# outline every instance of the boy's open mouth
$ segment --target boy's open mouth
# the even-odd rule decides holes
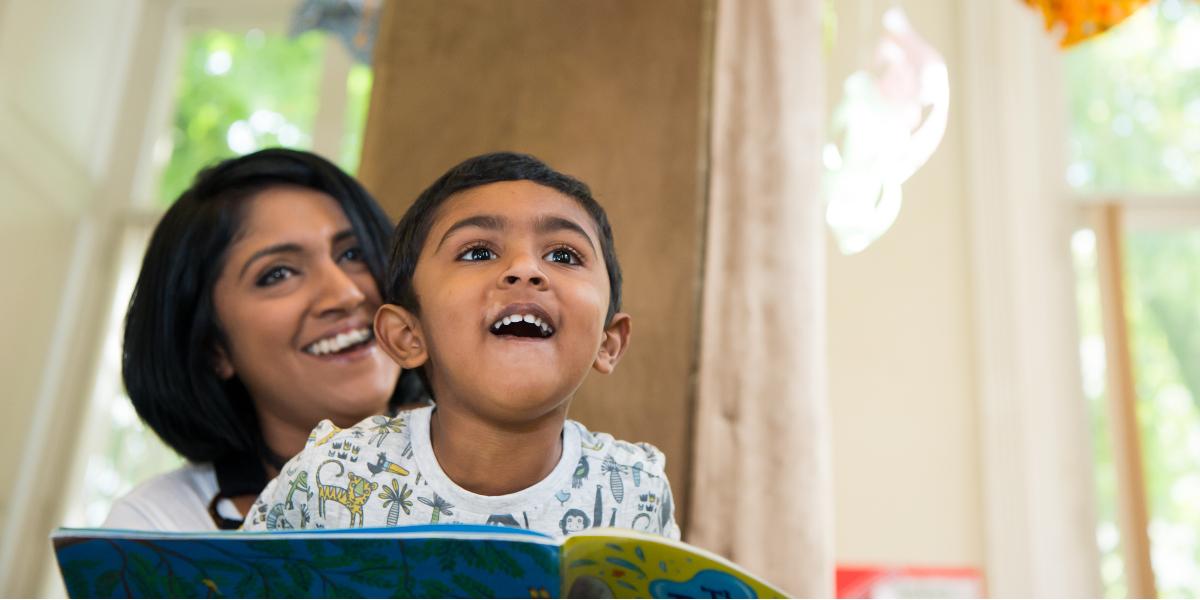
[[[324,356],[352,352],[371,342],[374,337],[372,327],[365,327],[342,333],[319,340],[303,348],[303,352],[317,356]]]
[[[517,311],[505,315],[498,319],[491,325],[490,330],[493,335],[540,339],[549,338],[554,334],[555,330],[548,316],[540,314],[541,310],[519,309]]]

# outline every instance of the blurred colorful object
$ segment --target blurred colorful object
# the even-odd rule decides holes
[[[1120,23],[1152,0],[1024,0],[1025,4],[1040,10],[1044,18],[1046,31],[1052,31],[1061,25],[1066,31],[1060,43],[1063,48],[1069,47],[1102,33]]]
[[[901,8],[891,8],[883,16],[884,34],[875,52],[874,69],[856,71],[845,80],[843,99],[835,109],[830,129],[832,140],[824,148],[826,219],[843,254],[853,254],[862,251],[889,229],[897,217],[902,201],[901,185],[930,158],[942,140],[947,123],[949,99],[948,71],[943,57],[914,31]]]
[[[294,11],[291,28],[291,35],[296,36],[310,30],[326,31],[340,39],[347,49],[358,63],[368,65],[372,62],[373,47],[379,26],[379,15],[383,5],[377,0],[302,0]]]

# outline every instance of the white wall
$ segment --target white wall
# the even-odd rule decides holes
[[[0,372],[8,388],[2,405],[11,425],[0,443],[3,456],[20,456],[42,379],[60,300],[65,286],[77,225],[93,204],[103,157],[101,120],[112,120],[103,108],[115,87],[103,77],[125,59],[117,54],[110,33],[119,3],[104,7],[83,1],[68,3],[19,2],[4,5],[5,13],[0,16],[0,121],[6,134],[0,137],[0,262],[6,280],[0,304],[0,355]],[[9,461],[0,466],[0,478],[13,482],[16,465]],[[0,506],[6,505],[13,488],[6,486],[0,492]],[[105,23],[106,27],[93,29],[85,26],[93,20]]]
[[[47,534],[65,491],[75,483],[68,480],[31,476],[32,472],[66,473],[92,376],[100,326],[111,296],[112,263],[121,219],[129,205],[144,147],[144,122],[152,116],[145,92],[160,56],[162,26],[146,27],[171,9],[171,0],[58,0],[54,2],[0,2],[0,252],[0,271],[6,276],[0,300],[0,375],[6,386],[0,405],[6,417],[6,434],[0,437],[0,481],[0,508],[4,529],[0,544],[0,595],[35,595],[40,566],[49,562]]]
[[[928,0],[901,2],[916,30],[941,51],[950,66],[951,108],[945,140],[928,164],[904,185],[904,205],[893,228],[863,253],[846,257],[829,243],[828,286],[830,396],[834,426],[834,469],[836,501],[836,556],[839,564],[929,565],[983,567],[983,519],[981,513],[977,403],[975,389],[968,205],[964,179],[964,150],[958,1]],[[878,19],[890,3],[865,0],[837,1],[838,36],[829,64],[829,105],[840,100],[843,79],[855,69],[865,67],[881,31]]]

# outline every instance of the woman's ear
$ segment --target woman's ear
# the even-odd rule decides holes
[[[603,333],[600,346],[593,364],[593,368],[600,373],[605,374],[611,373],[628,347],[631,333],[631,316],[625,313],[616,313]]]
[[[213,354],[213,367],[218,378],[224,381],[232,378],[235,374],[235,370],[229,357],[228,353],[222,345],[217,344]]]
[[[381,348],[397,363],[404,369],[414,369],[424,364],[428,358],[427,348],[424,342],[424,335],[418,318],[406,309],[394,304],[385,304],[380,307],[375,316],[374,327],[376,338]]]

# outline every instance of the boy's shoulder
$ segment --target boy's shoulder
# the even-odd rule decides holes
[[[615,438],[607,433],[590,431],[578,421],[568,420],[568,425],[576,428],[579,434],[581,449],[581,457],[588,460],[598,460],[600,465],[608,462],[631,468],[636,467],[640,471],[655,475],[661,475],[664,471],[666,460],[665,454],[652,444],[641,442],[629,442]]]
[[[394,415],[377,415],[369,417],[350,427],[342,428],[327,419],[322,421],[310,432],[304,448],[296,458],[330,455],[328,456],[358,462],[359,454],[372,450],[393,447],[399,444],[407,445],[411,438],[410,428],[418,412],[432,410],[427,406],[416,409],[401,411]]]

